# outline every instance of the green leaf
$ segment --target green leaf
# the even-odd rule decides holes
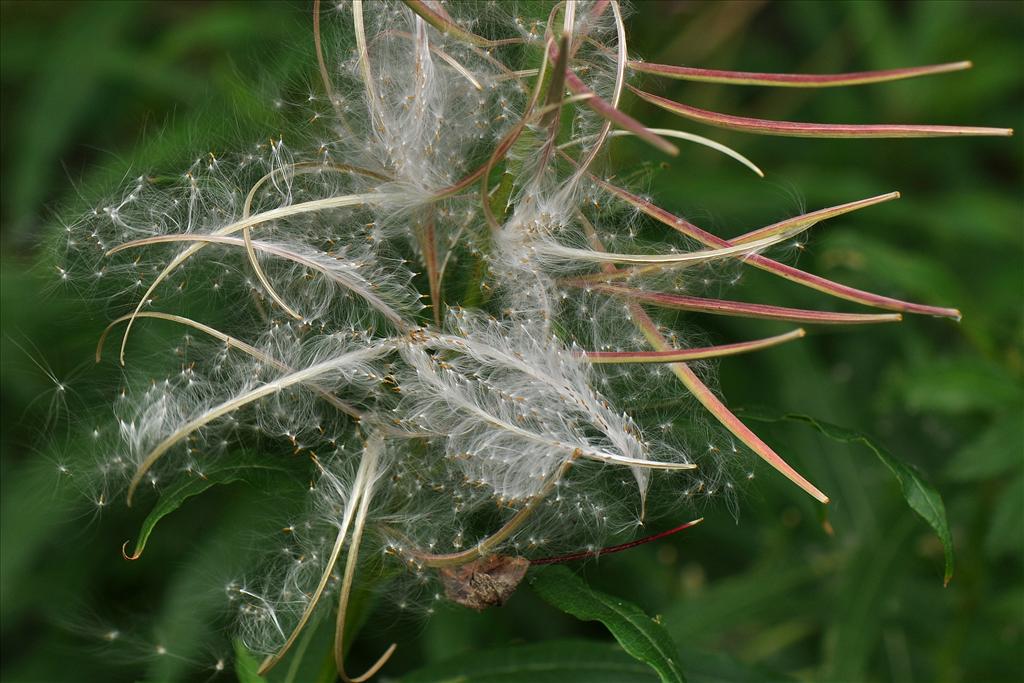
[[[683,683],[685,679],[678,658],[677,647],[660,622],[651,619],[643,610],[632,604],[592,589],[582,580],[565,567],[555,566],[538,573],[530,582],[533,588],[543,599],[559,609],[583,621],[599,621],[605,625],[627,653],[651,666],[658,674],[662,683]]]
[[[767,422],[794,421],[807,423],[827,437],[843,443],[860,443],[872,451],[894,476],[899,484],[904,498],[909,506],[933,528],[943,545],[945,559],[944,586],[952,579],[954,568],[954,553],[952,536],[950,531],[943,501],[937,490],[926,481],[923,474],[913,466],[896,458],[863,434],[801,414],[787,414],[776,416],[750,411],[741,411],[746,418]]]
[[[402,678],[400,683],[654,683],[658,680],[649,667],[636,661],[614,645],[580,640],[565,640],[474,651],[458,657],[429,665]]]
[[[239,683],[267,683],[265,678],[258,674],[259,664],[257,660],[239,640],[234,641],[234,647],[236,655],[235,662],[235,670]]]
[[[201,493],[214,486],[242,481],[246,481],[258,472],[287,472],[283,468],[266,465],[241,462],[219,466],[175,483],[163,491],[157,503],[143,522],[133,551],[129,558],[136,559],[141,555],[150,536],[158,522],[164,517],[178,509],[186,500]]]

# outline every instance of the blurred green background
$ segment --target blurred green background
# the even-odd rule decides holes
[[[944,496],[957,547],[957,574],[948,589],[942,586],[941,545],[905,504],[888,472],[864,448],[831,442],[799,424],[755,426],[831,497],[832,537],[824,532],[815,505],[765,468],[740,497],[738,520],[723,506],[709,505],[706,524],[680,536],[583,566],[589,582],[662,616],[692,681],[1018,681],[1024,679],[1024,219],[1021,138],[864,141],[763,138],[685,125],[741,150],[766,170],[765,181],[707,150],[691,146],[669,164],[630,141],[616,142],[612,158],[623,167],[650,167],[652,195],[703,226],[730,236],[796,213],[897,189],[905,198],[819,226],[804,252],[787,257],[810,271],[872,291],[962,309],[962,323],[913,317],[898,325],[814,333],[801,343],[722,363],[720,384],[731,405],[804,413],[864,432],[925,472]],[[130,564],[119,557],[121,542],[134,537],[144,511],[92,505],[56,471],[90,448],[81,419],[109,400],[117,371],[92,369],[93,343],[110,316],[104,305],[58,288],[47,238],[134,165],[171,169],[199,153],[276,133],[275,90],[315,79],[308,2],[6,2],[2,3],[2,340],[2,556],[2,681],[179,681],[211,679],[219,659],[232,660],[221,617],[223,576],[245,568],[247,546],[265,518],[264,503],[243,485],[193,500],[166,520],[143,560]],[[802,91],[643,81],[652,90],[697,106],[760,117],[837,122],[948,123],[1024,128],[1024,5],[1019,2],[637,2],[629,24],[632,50],[650,61],[758,71],[852,71],[972,59],[973,71],[908,82],[846,89]],[[524,588],[504,608],[479,614],[453,607],[427,619],[392,624],[389,613],[372,614],[353,649],[353,670],[395,639],[400,646],[385,678],[483,648],[564,638],[609,639],[603,629],[560,615]],[[727,295],[750,301],[827,308],[834,302],[776,279],[747,274]],[[773,331],[764,322],[699,319],[715,340],[742,339]],[[679,125],[668,116],[634,101],[631,110],[649,125]]]

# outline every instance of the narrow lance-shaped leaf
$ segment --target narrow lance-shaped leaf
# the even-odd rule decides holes
[[[554,62],[545,102],[549,109],[541,118],[539,125],[542,129],[548,129],[549,138],[553,140],[557,132],[557,126],[560,117],[568,58],[568,43],[570,38],[568,34],[563,34],[560,39],[558,48],[554,51],[558,58]]]
[[[1012,129],[985,127],[938,125],[892,124],[826,124],[768,120],[724,114],[682,104],[629,86],[640,98],[677,115],[709,125],[743,132],[794,137],[841,138],[889,138],[979,136],[1009,136],[1013,134]]]
[[[221,466],[215,465],[210,469],[202,471],[195,469],[188,472],[189,477],[175,482],[163,490],[157,503],[144,520],[134,547],[130,554],[126,552],[127,541],[122,548],[122,553],[126,559],[135,560],[141,556],[150,536],[157,525],[162,519],[176,510],[190,498],[200,494],[214,486],[244,481],[261,472],[285,472],[284,468],[252,463],[238,463]]]
[[[630,61],[628,66],[635,71],[682,80],[735,85],[751,85],[781,87],[808,88],[833,87],[869,84],[953,72],[972,68],[971,61],[963,61],[933,65],[882,70],[829,74],[770,73],[709,69],[658,64],[639,61]]]
[[[637,606],[591,588],[569,570],[558,565],[538,573],[531,581],[531,586],[538,595],[556,608],[584,621],[599,621],[604,624],[627,653],[651,666],[658,674],[662,683],[685,683],[685,677],[677,654],[678,648],[662,625],[652,619]]]
[[[744,414],[747,418],[768,422],[793,421],[806,423],[830,439],[845,443],[858,443],[870,449],[890,471],[896,479],[906,502],[936,533],[943,545],[945,565],[944,572],[944,585],[948,585],[953,576],[954,568],[954,548],[943,501],[937,490],[927,482],[921,472],[913,466],[898,459],[866,435],[801,414],[770,415],[752,411]]]

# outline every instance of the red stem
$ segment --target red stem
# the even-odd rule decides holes
[[[675,534],[702,522],[704,518],[699,518],[668,530],[631,541],[593,551],[585,551],[558,556],[544,558],[530,561],[530,565],[542,565],[562,563],[608,554],[615,553],[658,540]]]

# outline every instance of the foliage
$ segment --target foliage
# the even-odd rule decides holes
[[[652,619],[636,606],[590,588],[566,568],[556,566],[542,571],[532,581],[532,587],[544,599],[555,607],[583,621],[599,621],[606,626],[625,651],[638,660],[648,663],[658,674],[663,683],[684,683],[683,666],[678,660],[675,644],[657,621]]]

